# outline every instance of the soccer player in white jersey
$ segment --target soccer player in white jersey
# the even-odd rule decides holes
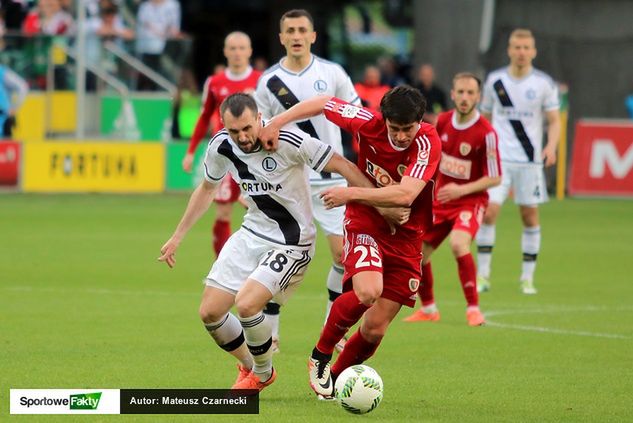
[[[249,206],[240,229],[231,236],[208,274],[200,307],[200,316],[208,332],[220,347],[238,359],[238,377],[232,389],[255,389],[260,391],[275,380],[276,373],[272,366],[272,330],[270,322],[261,312],[271,299],[282,305],[297,287],[314,252],[316,229],[313,223],[308,180],[308,166],[315,171],[336,172],[344,176],[351,185],[371,187],[370,183],[355,165],[333,151],[332,147],[295,128],[285,127],[280,133],[280,146],[274,153],[264,150],[258,138],[263,123],[255,102],[248,94],[238,93],[230,96],[223,102],[220,110],[225,129],[217,133],[209,143],[204,164],[204,180],[193,192],[183,216],[174,233],[161,249],[160,261],[164,261],[172,268],[175,264],[175,252],[187,232],[208,208],[222,179],[229,172],[238,184]],[[234,304],[238,315],[228,312]]]
[[[521,289],[524,294],[536,294],[533,280],[537,256],[540,250],[541,236],[538,209],[538,205],[548,200],[542,165],[550,166],[556,163],[556,151],[560,133],[559,102],[557,86],[551,77],[531,65],[536,55],[535,40],[529,29],[515,29],[509,37],[508,54],[510,61],[509,66],[491,72],[486,80],[481,108],[483,116],[490,120],[499,137],[499,149],[502,171],[502,184],[489,190],[489,205],[485,213],[483,223],[477,235],[478,255],[478,292],[490,290],[490,275],[492,252],[495,241],[495,223],[502,205],[512,188],[515,202],[519,207],[523,224],[522,245],[523,259],[520,279]],[[544,149],[542,140],[544,117],[547,121],[547,139]]]
[[[329,95],[357,105],[361,103],[350,78],[340,65],[325,60],[311,53],[311,46],[316,40],[312,17],[305,9],[287,11],[280,19],[280,41],[286,50],[286,55],[275,65],[270,68],[261,76],[255,94],[255,99],[264,118],[271,118],[281,113],[301,101],[320,95]],[[319,196],[322,191],[330,187],[345,185],[344,180],[336,173],[320,172],[311,172],[310,177],[314,217],[327,236],[333,262],[327,277],[327,286],[329,297],[326,313],[326,320],[332,303],[342,292],[343,267],[340,260],[343,248],[343,231],[344,207],[327,210]],[[314,137],[331,146],[337,153],[342,154],[341,132],[337,126],[329,122],[322,114],[296,124],[297,126]],[[274,326],[275,348],[278,344],[279,332],[279,306],[273,303],[267,306],[266,313],[273,318]]]

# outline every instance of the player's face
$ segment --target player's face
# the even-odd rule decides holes
[[[259,145],[258,137],[261,126],[261,113],[254,114],[250,109],[245,109],[241,116],[237,117],[233,116],[230,110],[226,110],[223,117],[223,123],[228,132],[230,137],[241,150],[246,153],[249,153],[256,149]]]
[[[420,127],[419,122],[414,122],[403,124],[393,122],[386,118],[386,124],[390,141],[397,147],[401,149],[405,149],[409,147]]]
[[[304,17],[299,17],[297,18],[285,18],[281,26],[280,39],[281,44],[285,47],[287,55],[297,58],[305,57],[310,54],[311,45],[316,41],[316,34],[308,18]]]
[[[461,115],[467,115],[471,113],[476,106],[480,99],[480,91],[476,80],[470,77],[465,78],[459,78],[454,83],[451,92],[451,98],[455,105],[457,112]]]
[[[238,34],[238,35],[231,36],[226,40],[224,48],[224,54],[227,60],[229,67],[242,67],[247,66],[252,53],[250,41],[247,37]]]
[[[536,56],[535,40],[530,37],[511,37],[509,41],[508,54],[511,64],[518,67],[523,67],[530,66],[533,60]]]

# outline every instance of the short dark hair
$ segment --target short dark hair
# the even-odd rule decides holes
[[[398,124],[406,124],[421,121],[426,109],[426,100],[419,90],[407,85],[403,85],[390,89],[383,97],[380,104],[381,112],[384,118]]]
[[[231,114],[235,117],[240,117],[244,112],[246,108],[252,111],[254,115],[257,115],[258,109],[255,101],[252,96],[244,93],[236,93],[227,97],[222,103],[220,107],[220,112],[222,119],[226,111],[229,110]]]
[[[465,79],[470,78],[475,80],[479,89],[481,89],[481,81],[474,73],[468,72],[458,72],[453,78],[453,87],[455,83],[455,82],[460,79]]]
[[[314,28],[314,21],[311,14],[306,10],[304,9],[293,9],[284,13],[280,19],[280,31],[282,28],[282,26],[285,19],[291,18],[295,18],[306,17],[309,21],[312,27]]]

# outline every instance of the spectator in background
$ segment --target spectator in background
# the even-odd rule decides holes
[[[0,0],[0,14],[4,22],[4,30],[20,30],[28,9],[25,0],[20,1],[18,0]]]
[[[20,76],[5,66],[0,64],[0,129],[2,132],[0,138],[10,138],[12,135],[12,130],[16,123],[15,118],[16,112],[22,104],[28,91],[28,85]]]
[[[62,9],[62,5],[60,0],[39,0],[38,5],[27,14],[22,27],[23,32],[28,35],[35,35],[39,34],[52,35],[70,35],[74,33],[75,28],[74,21],[71,15]]]
[[[418,82],[415,87],[423,94],[427,102],[427,109],[423,120],[434,125],[437,120],[437,115],[447,109],[446,94],[439,86],[435,84],[435,76],[433,67],[429,64],[424,64],[420,66],[418,73]]]
[[[393,87],[407,83],[406,79],[401,76],[398,71],[398,65],[396,61],[393,57],[389,56],[384,56],[378,59],[378,66],[382,76],[382,84],[391,87]]]
[[[633,118],[633,94],[629,94],[625,99],[625,104],[628,114],[628,115],[632,120]]]
[[[354,86],[364,106],[369,108],[375,111],[379,111],[380,107],[380,102],[385,93],[391,88],[387,85],[381,85],[381,74],[379,68],[373,65],[369,65],[365,69],[363,81],[355,84]]]
[[[160,59],[168,39],[181,36],[180,28],[181,16],[180,4],[174,0],[147,0],[141,4],[137,16],[137,53],[141,55],[141,60],[149,67],[155,71],[160,72],[161,67],[160,63]],[[140,75],[138,83],[138,90],[156,90],[156,84],[144,75]]]
[[[258,71],[263,72],[269,67],[268,62],[265,57],[259,56],[253,59],[253,68]]]

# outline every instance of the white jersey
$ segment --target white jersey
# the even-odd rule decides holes
[[[204,172],[206,180],[217,185],[228,171],[238,184],[249,207],[241,227],[269,244],[308,248],[315,242],[316,229],[312,220],[312,210],[308,180],[308,166],[319,173],[334,155],[332,147],[323,143],[303,132],[292,127],[284,127],[280,132],[279,138],[280,142],[276,152],[269,152],[260,147],[257,151],[245,153],[233,142],[226,130],[222,130],[213,137],[208,146],[204,163]]]
[[[526,76],[520,79],[516,79],[509,74],[509,68],[505,67],[494,71],[489,74],[484,85],[482,102],[480,107],[483,112],[492,114],[492,124],[499,136],[499,151],[501,160],[509,162],[542,164],[543,129],[544,111],[558,110],[560,106],[557,87],[553,79],[543,72],[536,69]]]
[[[259,80],[254,97],[257,103],[259,110],[264,118],[271,118],[281,113],[300,101],[312,98],[318,95],[328,95],[335,96],[348,102],[360,105],[360,100],[350,78],[340,65],[325,60],[312,54],[312,59],[309,65],[300,72],[293,72],[284,67],[280,62],[266,70]],[[296,123],[298,127],[312,136],[333,147],[334,151],[343,155],[340,128],[327,120],[324,115],[319,115],[305,121]],[[339,174],[332,175],[325,173],[310,172],[310,184],[328,183],[343,179]]]

